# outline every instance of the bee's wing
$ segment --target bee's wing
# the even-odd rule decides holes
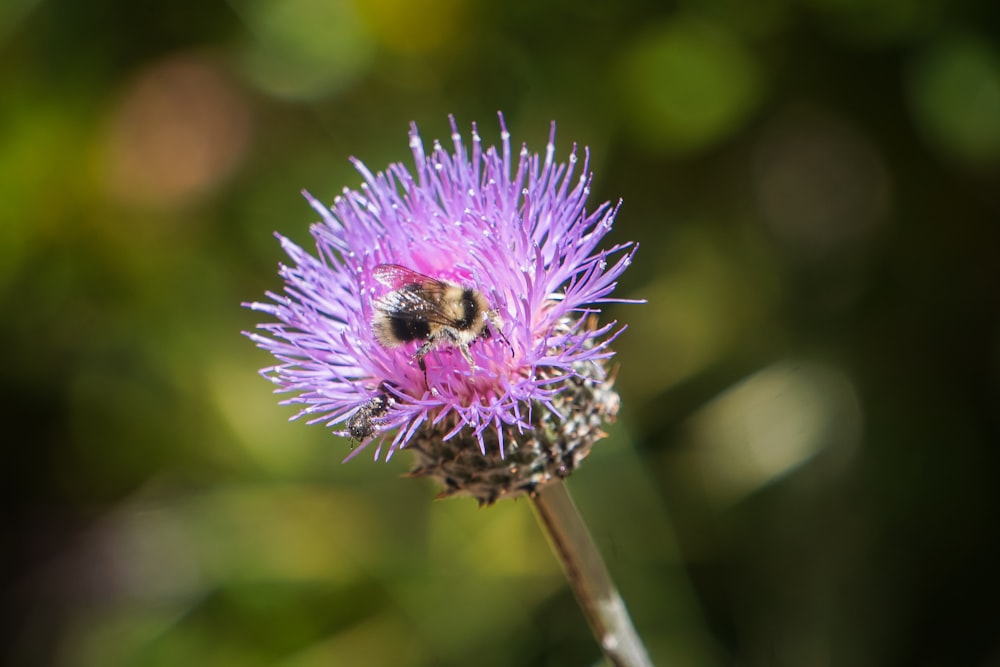
[[[450,286],[442,281],[397,264],[382,264],[374,267],[373,274],[376,279],[394,290],[377,299],[374,304],[376,308],[397,318],[408,320],[424,320],[431,323],[446,325],[452,325],[452,319],[442,310],[441,301],[443,293]]]
[[[437,285],[439,290],[444,288],[444,284],[435,279],[397,264],[381,264],[373,267],[373,275],[380,283],[393,289],[399,289],[406,286],[417,285],[426,288]]]
[[[429,295],[425,295],[417,285],[406,285],[400,289],[389,292],[377,298],[374,302],[375,307],[380,310],[396,316],[405,316],[411,313],[413,317],[421,316],[427,311],[432,308],[433,304]]]
[[[395,318],[409,321],[422,321],[444,325],[453,325],[452,319],[442,309],[440,304],[441,294],[444,284],[437,281],[431,283],[416,284],[410,283],[406,284],[401,288],[388,293],[375,300],[374,304],[375,308]]]

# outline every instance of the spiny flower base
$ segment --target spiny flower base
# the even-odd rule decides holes
[[[447,441],[442,438],[455,426],[446,420],[436,425],[421,427],[407,444],[406,449],[415,452],[416,466],[407,476],[433,478],[445,488],[438,496],[471,495],[482,505],[489,505],[503,497],[512,497],[525,493],[531,494],[542,485],[568,477],[589,453],[594,443],[606,435],[601,428],[604,422],[613,422],[619,409],[619,396],[612,388],[614,378],[606,375],[602,360],[574,364],[575,375],[565,380],[551,402],[559,415],[537,402],[531,406],[534,431],[521,432],[506,426],[503,433],[504,453],[501,457],[498,433],[491,428],[482,434],[486,452],[480,450],[480,439],[472,429],[465,429]]]

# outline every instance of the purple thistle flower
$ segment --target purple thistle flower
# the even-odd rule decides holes
[[[295,417],[343,428],[335,433],[363,442],[347,459],[376,441],[375,459],[410,445],[421,458],[413,474],[434,476],[446,486],[446,493],[469,492],[485,502],[568,475],[602,433],[599,424],[615,416],[618,400],[604,369],[614,353],[608,345],[624,328],[595,325],[601,304],[623,300],[609,297],[637,249],[633,242],[598,250],[620,206],[604,203],[588,213],[585,208],[591,181],[587,150],[579,173],[575,146],[567,164],[554,162],[555,123],[543,157],[522,148],[515,162],[508,132],[500,115],[502,147],[485,149],[473,123],[471,157],[452,118],[453,153],[435,141],[429,156],[413,124],[409,136],[415,163],[413,174],[399,162],[374,175],[360,160],[351,160],[364,179],[360,191],[345,189],[329,209],[306,193],[305,197],[323,219],[310,228],[316,243],[317,257],[278,235],[293,264],[281,266],[285,294],[267,293],[273,303],[244,304],[278,319],[246,335],[280,362],[260,372],[284,393],[294,394],[282,403],[304,406]],[[461,311],[478,319],[429,338],[427,316],[402,339],[414,342],[391,346],[372,329],[376,317],[386,318],[386,302],[410,298],[418,286],[385,284],[386,265],[398,265],[458,294],[480,295],[493,312]],[[529,450],[544,450],[544,462],[538,465]],[[497,487],[497,465],[504,471]],[[454,336],[467,331],[466,341]]]

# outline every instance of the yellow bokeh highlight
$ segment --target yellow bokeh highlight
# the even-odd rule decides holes
[[[464,26],[468,9],[464,0],[357,0],[357,8],[367,24],[384,48],[398,53],[411,55],[424,54],[440,50],[458,38]]]

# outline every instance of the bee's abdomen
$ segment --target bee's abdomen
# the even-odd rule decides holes
[[[417,318],[403,317],[396,315],[390,315],[388,319],[394,338],[401,341],[406,342],[417,340],[425,340],[429,338],[431,334],[430,327],[427,321]]]

